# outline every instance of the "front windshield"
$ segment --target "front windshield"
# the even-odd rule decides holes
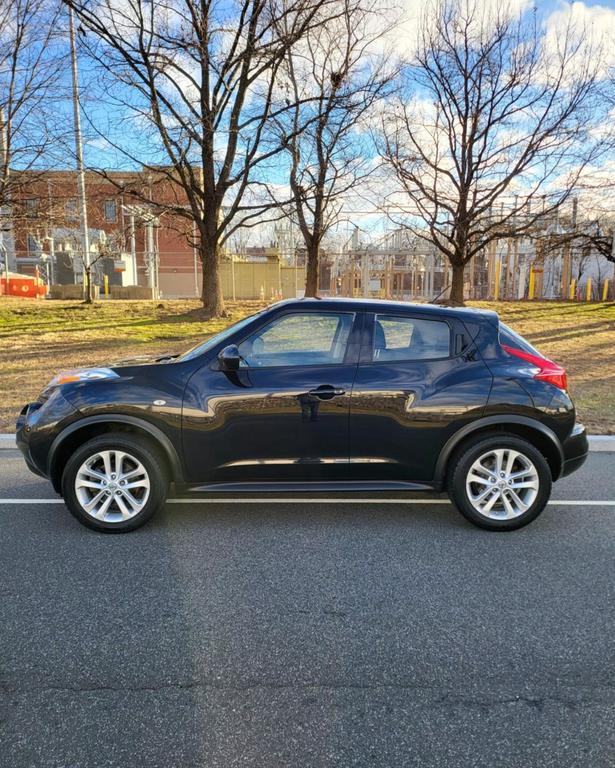
[[[224,340],[253,321],[258,316],[266,310],[261,311],[247,317],[229,326],[218,333],[210,337],[203,342],[185,352],[175,360],[182,361],[190,360],[205,353]]]

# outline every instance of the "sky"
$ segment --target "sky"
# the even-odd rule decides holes
[[[139,156],[144,144],[144,135],[137,120],[129,119],[124,107],[110,105],[101,76],[92,62],[81,49],[79,54],[80,92],[85,161],[87,165],[96,168],[132,169],[138,166],[130,156]],[[557,0],[540,0],[535,4],[522,0],[510,0],[514,7],[529,13],[533,8],[548,35],[562,25],[570,14],[591,33],[599,36],[607,33],[612,36],[611,57],[606,64],[615,67],[615,0],[591,1],[568,3]],[[355,224],[373,236],[382,224],[382,215],[374,213],[374,204],[371,197],[358,191],[347,203],[348,214],[341,228],[342,232],[349,233]],[[406,56],[411,52],[416,38],[418,20],[425,0],[403,0],[403,17],[390,39],[390,43],[398,55]],[[67,98],[53,106],[70,123],[72,116],[69,89],[71,72],[67,69],[65,82]],[[487,10],[499,7],[498,0],[477,0],[478,5]],[[279,166],[276,181],[282,185],[285,180],[285,167]],[[91,39],[78,36],[81,47]],[[70,153],[66,151],[66,167],[71,165]],[[111,145],[115,143],[126,150],[126,154]],[[163,162],[165,158],[161,153],[158,160]],[[121,97],[129,95],[120,91]]]
[[[139,133],[127,131],[121,110],[109,108],[99,74],[82,50],[79,58],[81,98],[83,113],[83,129],[86,136],[85,152],[86,162],[94,166],[111,165],[118,168],[133,166],[128,158],[112,148],[105,136],[125,147],[130,154],[138,154]],[[510,0],[511,7],[529,11],[533,7],[547,30],[558,28],[570,12],[578,22],[599,33],[609,30],[613,35],[613,64],[615,64],[615,0],[591,1],[567,3],[562,0],[539,0],[535,4],[524,0]],[[407,55],[415,40],[418,20],[425,4],[424,0],[402,0],[403,14],[400,23],[389,39],[393,46],[401,55]],[[500,7],[500,0],[477,0],[477,5],[488,9]],[[79,36],[79,43],[85,40]]]

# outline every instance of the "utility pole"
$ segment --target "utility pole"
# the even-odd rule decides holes
[[[90,259],[87,208],[85,185],[85,175],[83,157],[82,139],[80,117],[78,74],[73,14],[72,8],[69,8],[69,32],[71,53],[73,102],[74,118],[75,150],[77,166],[77,176],[80,217],[80,224],[82,232],[83,261],[85,271],[89,272]],[[87,288],[86,302],[91,303],[92,297],[91,279],[84,281]]]
[[[197,267],[198,254],[196,242],[197,240],[197,227],[196,222],[193,217],[192,226],[193,254],[194,283],[195,296],[198,297],[200,294],[198,282],[198,265]]]
[[[9,187],[10,161],[8,145],[7,129],[5,119],[4,109],[0,106],[0,155],[1,171],[5,185],[5,192],[6,196],[4,201],[8,205],[0,205],[0,241],[4,254],[4,261],[6,285],[6,290],[8,294],[8,286],[11,255],[13,248],[12,225],[12,214],[8,191]],[[3,220],[6,215],[6,222]]]
[[[129,219],[130,235],[130,243],[131,263],[133,284],[138,287],[137,257],[136,254],[136,240],[135,219],[134,212],[131,211]]]
[[[146,232],[148,275],[148,285],[152,290],[152,298],[154,298],[154,294],[156,287],[156,273],[155,262],[156,256],[154,242],[154,218],[150,216],[146,222]]]
[[[5,118],[4,113],[4,108],[0,106],[0,156],[1,170],[5,177],[8,177],[8,173],[9,167],[7,147]]]

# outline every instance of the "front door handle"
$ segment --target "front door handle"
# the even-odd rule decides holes
[[[309,390],[307,394],[310,396],[320,398],[318,399],[325,400],[332,399],[333,397],[340,396],[345,394],[345,389],[335,388],[330,385],[322,385],[315,389]]]

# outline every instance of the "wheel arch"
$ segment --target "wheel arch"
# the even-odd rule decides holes
[[[555,433],[548,427],[537,420],[522,416],[514,416],[506,415],[485,417],[464,427],[451,436],[440,452],[436,466],[435,480],[440,483],[445,484],[449,461],[468,439],[474,439],[482,434],[491,434],[499,432],[505,432],[528,440],[544,455],[550,468],[553,481],[557,480],[561,475],[564,458],[562,447]]]
[[[66,427],[54,440],[49,450],[47,465],[47,475],[50,479],[55,490],[59,492],[63,470],[70,455],[84,442],[107,432],[120,431],[128,434],[139,435],[156,448],[165,462],[169,471],[169,479],[180,483],[184,477],[179,456],[169,437],[158,427],[143,419],[123,414],[107,414],[86,417]]]

